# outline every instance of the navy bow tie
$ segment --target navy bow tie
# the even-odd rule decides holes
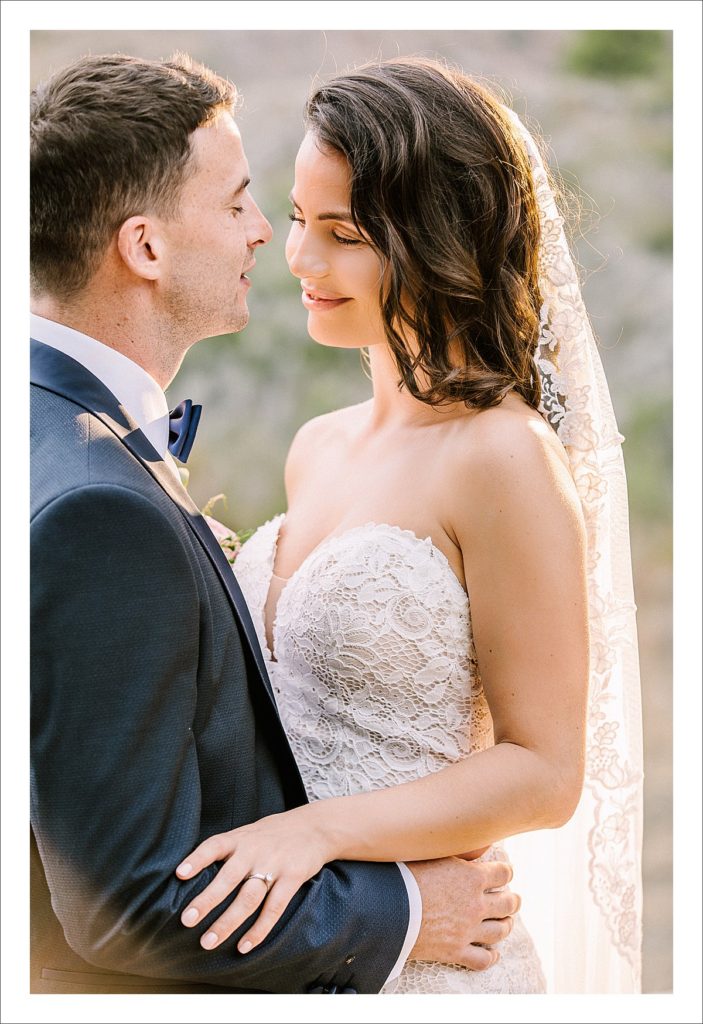
[[[177,459],[183,463],[187,462],[195,437],[202,410],[202,405],[194,405],[189,398],[182,402],[169,413],[169,438],[168,449]]]

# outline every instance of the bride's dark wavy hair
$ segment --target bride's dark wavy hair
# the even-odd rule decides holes
[[[538,339],[541,301],[538,279],[540,220],[530,163],[525,147],[499,101],[472,79],[433,60],[408,58],[364,65],[315,89],[306,107],[306,126],[323,150],[329,146],[347,159],[351,173],[351,211],[353,220],[378,252],[384,266],[380,299],[386,334],[404,385],[415,398],[434,406],[460,401],[473,408],[493,407],[513,390],[535,409],[540,401],[540,382],[532,356]],[[414,352],[406,342],[408,332],[417,340]]]

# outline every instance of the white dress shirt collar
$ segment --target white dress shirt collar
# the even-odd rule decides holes
[[[132,360],[97,340],[66,326],[31,313],[31,336],[36,340],[59,350],[79,362],[106,386],[135,421],[159,454],[175,469],[175,465],[168,451],[169,411],[163,390],[145,370]]]

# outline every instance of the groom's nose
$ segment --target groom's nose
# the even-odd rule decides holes
[[[263,214],[256,203],[252,199],[251,204],[249,221],[247,225],[247,244],[251,249],[267,243],[272,239],[273,231],[271,224]]]

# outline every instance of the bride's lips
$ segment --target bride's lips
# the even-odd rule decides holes
[[[309,291],[303,287],[302,298],[302,302],[306,309],[313,311],[322,311],[334,309],[349,301],[350,297],[338,297],[316,291]]]

